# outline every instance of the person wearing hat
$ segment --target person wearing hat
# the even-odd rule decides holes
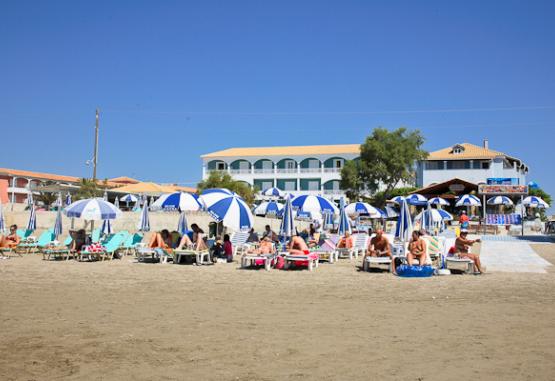
[[[466,258],[472,260],[474,264],[474,269],[475,273],[480,274],[484,272],[484,268],[482,267],[479,255],[469,253],[470,248],[473,244],[477,242],[481,242],[481,239],[472,240],[468,239],[468,232],[466,229],[462,229],[459,236],[455,242],[455,254],[461,258]]]

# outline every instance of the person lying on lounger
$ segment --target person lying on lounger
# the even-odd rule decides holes
[[[424,266],[426,259],[426,245],[425,241],[421,237],[421,233],[418,231],[413,231],[411,240],[408,246],[407,261],[410,266],[415,258],[419,260],[419,266]]]
[[[455,254],[461,258],[466,258],[472,260],[474,263],[474,271],[480,274],[484,272],[480,259],[479,255],[469,253],[469,250],[472,245],[477,242],[481,242],[481,239],[472,240],[468,239],[468,231],[463,229],[460,233],[460,236],[456,239],[455,244]]]
[[[10,228],[10,232],[9,234],[4,236],[4,235],[0,236],[0,248],[15,248],[20,242],[20,238],[17,234],[17,225],[11,225]]]
[[[288,246],[288,250],[290,254],[295,255],[304,255],[309,254],[309,249],[304,239],[297,235],[293,235],[290,242]]]
[[[171,250],[171,236],[168,230],[164,229],[159,232],[155,232],[152,236],[148,246],[150,248],[160,248],[166,250]]]
[[[203,250],[207,250],[206,244],[204,240],[204,231],[196,224],[192,224],[191,229],[193,232],[193,239],[191,240],[188,235],[184,234],[179,244],[177,250],[181,250],[185,247],[194,247],[194,249],[198,251]]]

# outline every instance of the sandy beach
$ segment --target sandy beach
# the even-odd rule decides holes
[[[5,380],[308,380],[357,380],[380,379],[405,380],[456,380],[463,379],[498,380],[552,380],[555,376],[555,274],[491,273],[481,276],[450,276],[416,280],[396,278],[388,274],[358,272],[349,260],[332,265],[323,264],[313,274],[306,271],[263,271],[239,270],[237,263],[203,267],[134,263],[131,257],[104,263],[45,262],[37,255],[0,261],[0,379]],[[555,262],[555,245],[536,245],[537,252],[551,262]]]

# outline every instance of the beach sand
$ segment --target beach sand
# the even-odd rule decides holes
[[[452,276],[423,279],[401,279],[387,274],[358,272],[348,260],[332,265],[322,264],[313,274],[306,271],[263,271],[239,270],[237,264],[221,264],[203,267],[133,263],[131,258],[102,263],[44,262],[37,255],[0,261],[0,380],[13,380],[357,380],[380,379],[405,380],[458,380],[462,379],[505,380],[551,380],[555,378],[555,274],[490,273],[483,276]],[[555,245],[536,245],[535,250],[552,263],[555,259]]]

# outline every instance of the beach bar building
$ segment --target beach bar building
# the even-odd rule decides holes
[[[235,180],[242,181],[259,190],[275,187],[294,195],[301,194],[321,194],[331,198],[337,199],[345,193],[340,189],[341,170],[346,161],[357,159],[360,155],[360,144],[345,144],[339,145],[267,147],[251,148],[231,148],[206,154],[201,156],[203,163],[202,171],[203,179],[207,178],[211,172],[218,171],[229,173]]]
[[[462,180],[470,183],[477,184],[522,185],[526,185],[526,176],[529,170],[528,166],[521,160],[508,154],[490,149],[488,140],[484,140],[482,146],[466,143],[458,144],[430,153],[426,159],[417,163],[416,185],[422,188],[444,183],[454,179]]]

